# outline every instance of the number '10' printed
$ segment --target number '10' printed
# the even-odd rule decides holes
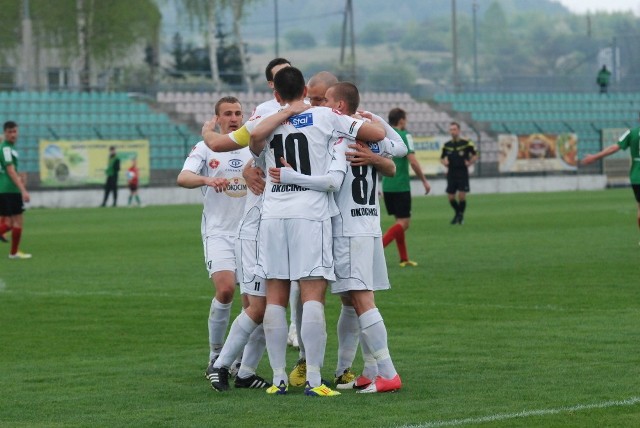
[[[286,162],[290,164],[293,169],[305,175],[311,175],[311,169],[309,153],[309,146],[308,141],[305,135],[301,133],[292,133],[287,135],[283,142],[283,134],[275,134],[273,138],[270,142],[270,147],[274,152],[276,167],[280,168],[284,166],[281,161],[281,157],[285,158]],[[299,167],[296,153],[296,141],[297,143],[299,162]]]

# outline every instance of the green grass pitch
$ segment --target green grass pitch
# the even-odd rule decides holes
[[[392,290],[376,296],[388,330],[391,355],[404,383],[398,393],[363,395],[348,391],[335,398],[305,398],[301,389],[291,388],[288,396],[267,396],[263,391],[233,390],[223,394],[212,390],[203,376],[208,353],[206,321],[212,290],[204,266],[199,235],[201,206],[167,206],[136,209],[35,209],[26,213],[22,250],[35,254],[32,260],[7,260],[8,244],[0,244],[0,425],[13,427],[98,426],[381,427],[414,426],[567,427],[640,426],[640,234],[636,222],[636,206],[630,189],[534,194],[470,195],[464,226],[448,225],[453,213],[444,197],[415,197],[412,224],[407,236],[410,255],[420,266],[400,269],[394,243],[386,251]],[[339,311],[338,299],[328,295],[326,313],[329,336],[323,376],[332,379],[336,361],[336,322]],[[272,377],[265,355],[258,372],[268,378]],[[293,366],[297,355],[290,350],[287,363]],[[358,353],[355,371],[363,366]],[[385,229],[392,218],[384,216]]]

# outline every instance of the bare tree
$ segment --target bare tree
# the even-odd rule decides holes
[[[88,91],[90,87],[90,62],[88,42],[89,36],[89,30],[88,26],[90,21],[89,11],[93,10],[93,0],[89,0],[92,4],[88,7],[84,0],[76,0],[76,11],[77,33],[78,52],[79,72],[79,82],[80,88],[84,91]]]
[[[242,75],[247,87],[248,93],[253,94],[253,83],[249,73],[248,63],[245,50],[242,36],[240,30],[240,23],[242,19],[244,10],[244,6],[252,3],[251,0],[235,0],[231,2],[233,15],[233,31],[242,67]]]
[[[219,74],[219,68],[217,58],[218,42],[217,37],[217,17],[220,12],[228,6],[228,0],[179,0],[182,1],[189,18],[189,20],[201,28],[206,28],[206,35],[212,79],[216,91],[220,92],[222,84]]]

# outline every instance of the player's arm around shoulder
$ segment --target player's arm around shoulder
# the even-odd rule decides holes
[[[378,172],[384,176],[391,177],[395,175],[396,170],[396,166],[392,159],[384,157],[373,152],[368,144],[357,141],[347,147],[351,150],[346,153],[346,161],[350,162],[351,166],[363,166],[370,165],[374,167]]]
[[[272,134],[275,129],[290,117],[301,113],[311,107],[301,100],[292,103],[284,109],[265,117],[259,119],[250,131],[250,148],[253,154],[259,154],[263,150],[266,143],[266,139]]]

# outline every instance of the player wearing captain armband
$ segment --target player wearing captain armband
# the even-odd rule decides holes
[[[214,370],[214,364],[220,355],[224,342],[224,337],[230,318],[230,313],[236,281],[236,268],[235,245],[239,221],[244,209],[247,189],[242,173],[245,165],[253,158],[247,148],[223,153],[213,152],[201,141],[194,148],[186,160],[184,166],[177,179],[179,185],[186,188],[202,188],[204,206],[201,225],[206,267],[214,285],[215,296],[211,304],[208,321],[210,350],[209,355],[209,364],[204,374],[215,390],[224,390],[225,379],[230,374]],[[221,131],[228,132],[238,129],[242,123],[242,107],[235,97],[224,97],[216,103],[215,110]],[[249,360],[257,360],[250,364],[256,367],[265,347],[260,348],[259,337],[253,343],[254,349],[245,349],[245,357]],[[257,376],[254,369],[245,370],[245,380],[255,387],[265,387],[270,385]],[[244,373],[241,365],[239,378]],[[236,378],[236,387],[240,381]]]

